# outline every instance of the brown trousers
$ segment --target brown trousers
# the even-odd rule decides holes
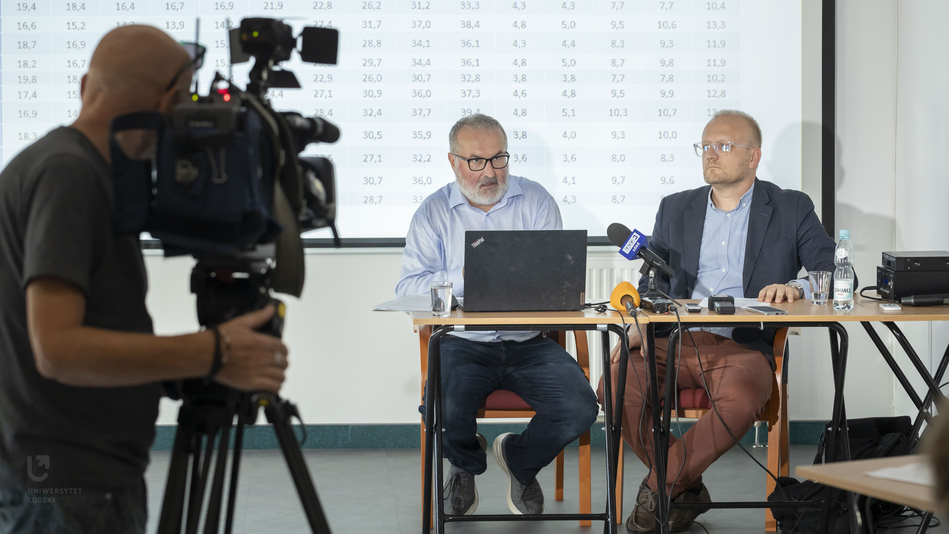
[[[740,440],[752,426],[770,397],[773,373],[770,363],[762,353],[748,348],[730,339],[705,332],[692,332],[692,340],[687,333],[681,341],[681,359],[677,379],[678,389],[703,389],[703,379],[694,346],[697,346],[711,399],[721,418],[712,409],[703,416],[679,439],[670,435],[666,488],[667,494],[673,497],[700,483],[704,471],[736,443],[722,424],[722,418],[734,436]],[[648,378],[645,359],[639,350],[630,351],[625,390],[622,435],[644,464],[652,466],[654,462],[653,422]],[[675,372],[675,367],[667,368],[668,338],[658,338],[656,342],[657,382],[662,389],[667,371]],[[611,366],[613,392],[619,375],[619,362]],[[648,486],[655,491],[658,487],[654,468],[648,477]],[[601,380],[597,395],[602,405],[603,391]],[[665,395],[660,390],[660,400]]]

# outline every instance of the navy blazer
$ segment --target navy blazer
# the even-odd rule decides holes
[[[799,191],[781,189],[777,185],[756,178],[750,209],[743,272],[743,288],[745,298],[756,298],[763,287],[797,278],[802,266],[808,270],[834,270],[834,257],[835,243],[823,227],[814,210],[814,205],[807,195]],[[673,298],[690,299],[697,280],[700,252],[710,186],[669,195],[661,201],[648,247],[665,260],[676,273],[672,280],[658,271],[656,276],[659,289]],[[738,342],[765,353],[773,363],[773,342],[775,329],[759,329],[741,328],[734,331],[733,338]],[[642,294],[647,290],[648,277],[642,277],[638,288]]]

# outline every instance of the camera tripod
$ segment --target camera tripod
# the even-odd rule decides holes
[[[274,394],[265,392],[249,393],[194,378],[175,385],[173,392],[183,400],[178,417],[178,427],[172,452],[157,533],[162,534],[181,534],[183,521],[185,534],[197,534],[204,511],[204,534],[219,533],[228,453],[232,427],[236,419],[224,533],[231,534],[236,500],[244,427],[255,422],[261,407],[275,432],[312,532],[316,534],[330,534],[330,530],[299,445],[290,423],[292,417],[300,417],[296,406]],[[218,324],[249,309],[260,309],[270,300],[269,291],[260,289],[269,287],[269,269],[259,267],[241,269],[255,274],[233,278],[233,271],[221,268],[221,264],[199,261],[192,273],[192,291],[198,295],[198,317],[201,325]],[[279,337],[282,329],[282,314],[277,313],[266,331]],[[209,478],[211,482],[210,494],[205,504],[204,499]]]
[[[234,417],[238,418],[234,441],[224,533],[231,533],[237,490],[244,426],[255,421],[258,408],[262,407],[277,436],[312,532],[319,534],[329,534],[330,530],[303,456],[290,424],[290,418],[298,415],[296,406],[270,393],[245,393],[215,384],[206,387],[201,381],[187,381],[182,397],[184,401],[178,415],[178,427],[170,463],[158,529],[158,534],[179,534],[182,530],[182,521],[186,519],[184,533],[193,534],[198,532],[204,498],[213,460],[214,470],[210,493],[206,506],[204,534],[217,534],[219,530],[228,450]],[[197,388],[199,392],[188,392]]]

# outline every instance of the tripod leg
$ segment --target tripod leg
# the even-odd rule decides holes
[[[196,454],[192,466],[192,474],[186,530],[186,534],[196,534],[199,526],[207,480],[214,448],[214,440],[218,433],[217,428],[207,429],[206,436],[206,448],[203,458],[199,458],[200,442],[195,447]]]
[[[289,422],[290,415],[295,413],[296,408],[288,402],[272,396],[266,396],[265,410],[268,420],[273,426],[282,450],[312,531],[316,534],[330,534],[330,530],[321,506],[316,489],[311,478],[300,448]]]
[[[230,482],[229,487],[228,506],[224,534],[231,534],[232,530],[238,484],[238,480],[243,440],[243,434],[245,425],[249,424],[250,416],[246,415],[247,408],[242,405],[235,434],[235,439]],[[253,414],[255,418],[257,413],[254,409]]]
[[[208,499],[208,505],[205,520],[205,526],[204,530],[205,534],[217,534],[219,531],[220,515],[224,481],[224,477],[227,467],[227,458],[231,423],[227,422],[223,427],[221,431],[211,492]],[[236,475],[232,471],[232,476]]]
[[[183,406],[179,414],[177,431],[170,462],[157,534],[176,534],[180,533],[184,507],[185,489],[187,485],[189,458],[195,433],[196,420],[193,410],[188,406]]]

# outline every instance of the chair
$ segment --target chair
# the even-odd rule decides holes
[[[536,414],[526,402],[513,392],[502,390],[497,390],[488,396],[477,418],[529,418]],[[579,514],[591,513],[591,474],[590,431],[588,430],[579,437]],[[421,392],[423,396],[427,378],[429,341],[432,331],[431,326],[419,327],[420,356],[422,384]],[[588,380],[590,376],[588,346],[586,332],[577,330],[574,334],[576,345],[578,362]],[[563,501],[564,463],[564,450],[556,457],[555,494],[556,501]],[[426,436],[424,420],[421,424],[421,446],[422,488],[425,482],[425,454]],[[548,336],[566,349],[566,332],[558,331],[548,331]],[[591,521],[581,519],[580,526],[591,526]],[[436,488],[434,494],[440,496],[440,489]]]
[[[759,420],[768,422],[768,452],[767,469],[777,477],[789,475],[789,437],[787,407],[787,385],[783,373],[788,327],[777,329],[773,347],[775,357],[776,371],[773,379],[771,396],[765,405]],[[711,403],[704,389],[688,389],[678,391],[679,416],[687,418],[699,418],[711,409]],[[617,484],[616,489],[617,511],[617,522],[623,521],[622,507],[623,503],[622,491],[623,481],[623,440],[621,437],[619,460],[617,466]],[[776,532],[777,524],[770,509],[765,509],[766,513],[765,524],[767,532]],[[776,489],[775,481],[765,473],[766,483],[766,497]],[[672,416],[676,417],[676,411],[672,410]]]

